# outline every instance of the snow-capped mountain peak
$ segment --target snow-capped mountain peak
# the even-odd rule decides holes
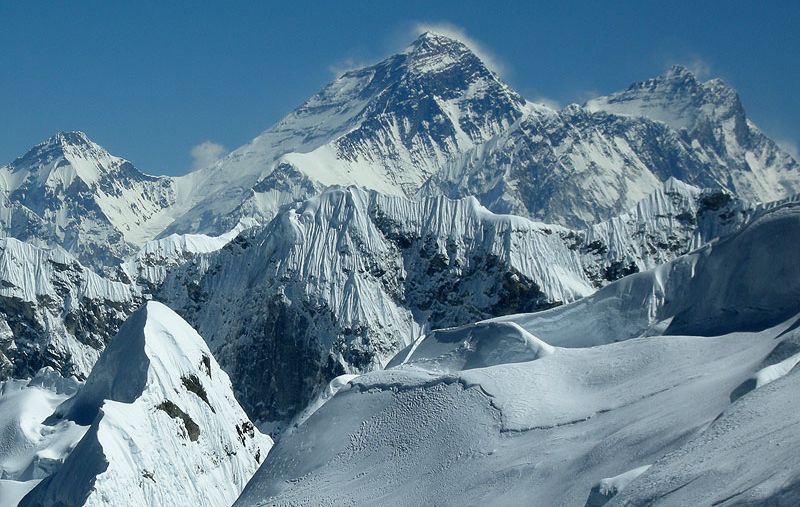
[[[173,178],[151,176],[141,173],[129,161],[113,155],[82,132],[59,132],[7,165],[0,167],[0,208],[9,208],[8,212],[0,214],[0,233],[26,239],[33,234],[39,242],[64,247],[86,264],[101,268],[117,262],[134,251],[134,247],[152,238],[172,221],[176,202]],[[16,226],[23,214],[28,227]]]
[[[410,69],[418,73],[435,71],[447,66],[467,60],[474,64],[476,59],[482,67],[484,64],[464,43],[458,40],[435,32],[428,31],[423,33],[409,46],[401,53],[408,56]]]
[[[461,41],[427,31],[403,51],[372,65],[344,73],[271,128],[215,164],[185,176],[178,185],[193,189],[200,198],[186,216],[182,217],[168,232],[211,231],[218,233],[233,226],[245,211],[262,219],[270,219],[281,206],[307,197],[330,185],[359,185],[391,195],[413,195],[428,178],[463,153],[504,131],[524,114],[526,102],[494,73]]]
[[[632,84],[629,88],[623,91],[588,101],[585,107],[592,112],[602,111],[624,116],[644,117],[665,123],[676,130],[685,130],[691,132],[700,127],[704,121],[722,120],[729,116],[735,116],[744,121],[744,111],[736,91],[720,79],[714,79],[704,82],[700,81],[689,69],[680,65],[674,65],[659,76]]]
[[[65,187],[69,186],[74,178],[79,178],[88,184],[94,183],[104,175],[117,171],[127,162],[112,155],[99,145],[90,140],[85,133],[78,131],[60,132],[29,150],[26,154],[12,162],[8,167],[8,176],[4,175],[4,190],[11,193],[24,185],[27,179],[33,177],[38,183],[54,187],[60,184]]]
[[[85,435],[55,474],[46,478],[19,505],[230,505],[272,446],[271,439],[256,430],[236,401],[228,377],[215,361],[202,338],[182,319],[163,304],[150,301],[127,320],[101,357],[81,390],[58,408],[55,415],[82,425],[90,425]]]

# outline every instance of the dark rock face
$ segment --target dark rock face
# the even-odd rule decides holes
[[[12,239],[0,240],[0,263],[9,268],[0,279],[0,379],[32,377],[40,368],[50,366],[66,377],[73,375],[85,379],[94,360],[129,315],[141,304],[142,298],[131,287],[98,276],[67,255],[61,256],[48,250],[40,249]]]
[[[358,98],[371,101],[358,117],[363,120],[359,127],[336,141],[340,156],[351,161],[364,154],[373,157],[397,158],[398,154],[389,145],[385,152],[377,153],[377,140],[393,137],[392,129],[397,128],[400,136],[399,141],[414,159],[425,160],[437,151],[451,156],[455,155],[451,148],[458,145],[456,128],[463,131],[474,141],[481,142],[490,134],[500,131],[518,119],[525,103],[524,99],[501,83],[476,55],[460,42],[431,33],[422,35],[406,52],[392,57],[377,65],[348,73],[348,77],[371,76]],[[467,112],[454,124],[441,104],[450,100],[457,100],[462,111]],[[482,93],[471,96],[466,91],[477,83],[487,84]]]

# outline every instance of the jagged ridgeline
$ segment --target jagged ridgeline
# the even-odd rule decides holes
[[[199,330],[230,377],[245,409],[259,421],[286,421],[302,409],[320,386],[336,375],[380,368],[396,351],[427,330],[512,313],[541,310],[586,296],[613,280],[666,262],[713,239],[736,231],[761,209],[756,203],[789,198],[800,186],[797,163],[748,121],[736,92],[717,79],[703,83],[681,66],[615,94],[556,110],[526,101],[461,42],[435,33],[424,33],[405,50],[374,65],[344,73],[272,127],[216,163],[181,177],[149,177],[79,133],[60,133],[1,169],[0,227],[4,234],[0,294],[0,373],[4,378],[30,376],[45,365],[84,378],[125,317],[150,297],[165,301]]]

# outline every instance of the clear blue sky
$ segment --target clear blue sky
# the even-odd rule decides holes
[[[191,147],[209,140],[232,149],[250,140],[327,83],[335,70],[351,64],[376,61],[408,44],[418,23],[447,23],[461,28],[502,63],[504,78],[529,99],[544,98],[560,103],[581,102],[593,93],[607,93],[655,75],[672,63],[685,63],[725,79],[739,90],[748,113],[769,135],[796,146],[800,141],[800,2],[713,1],[553,2],[549,5],[526,2],[421,1],[313,2],[290,0],[279,2],[193,2],[39,1],[0,2],[0,165],[59,130],[81,130],[116,154],[132,160],[140,169],[156,174],[182,174],[192,165]]]

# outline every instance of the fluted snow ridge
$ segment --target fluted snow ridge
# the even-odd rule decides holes
[[[80,378],[86,376],[106,343],[129,314],[138,306],[141,296],[137,287],[125,282],[110,280],[81,265],[75,258],[60,248],[43,248],[11,238],[0,239],[0,365],[0,378],[31,376],[42,367],[51,366],[65,376],[76,375]]]
[[[586,230],[572,230],[515,216],[492,214],[473,197],[453,200],[442,196],[415,200],[352,187],[330,189],[280,214],[266,226],[245,231],[217,252],[202,253],[154,280],[157,297],[175,308],[203,333],[223,366],[230,373],[244,407],[258,419],[284,420],[302,408],[314,391],[338,374],[361,372],[381,367],[390,356],[427,329],[458,325],[493,316],[541,309],[575,300],[620,277],[673,259],[710,240],[738,229],[750,218],[752,206],[720,191],[704,191],[672,179],[624,215]],[[143,270],[143,284],[153,271]]]

